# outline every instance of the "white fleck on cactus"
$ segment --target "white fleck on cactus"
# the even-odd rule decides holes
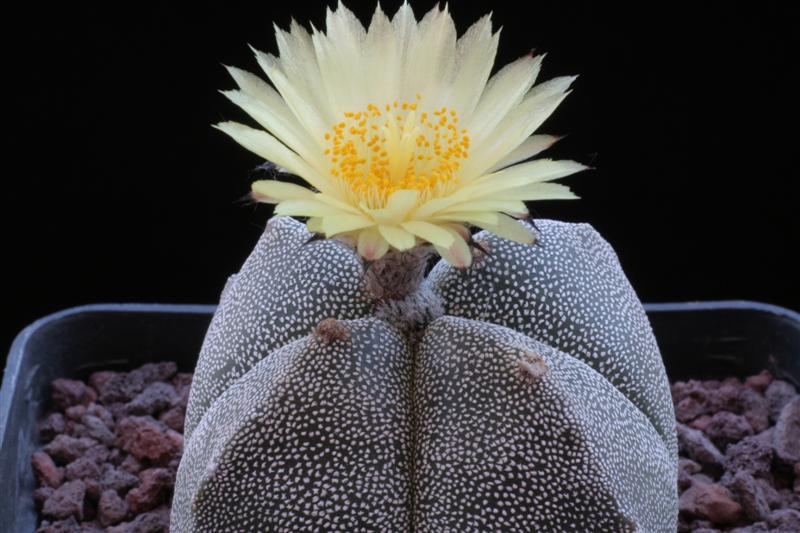
[[[187,410],[185,450],[176,481],[170,531],[185,533],[309,531],[374,532],[539,532],[675,533],[677,518],[677,456],[673,410],[665,371],[648,320],[611,247],[590,226],[542,220],[534,231],[524,201],[575,198],[568,188],[552,181],[587,168],[572,161],[530,160],[558,138],[532,134],[563,100],[574,77],[560,77],[535,85],[543,57],[526,55],[490,76],[499,37],[485,16],[458,39],[448,9],[433,8],[419,23],[406,2],[390,21],[378,7],[367,30],[343,5],[327,14],[327,34],[292,23],[290,31],[276,30],[280,57],[257,52],[258,61],[275,88],[245,70],[229,69],[240,90],[224,93],[265,129],[227,122],[216,126],[268,162],[274,171],[299,177],[305,185],[270,179],[253,183],[253,200],[275,204],[275,214],[245,265],[226,285],[200,353]],[[306,225],[281,215],[307,217]],[[443,258],[428,271],[434,253]]]

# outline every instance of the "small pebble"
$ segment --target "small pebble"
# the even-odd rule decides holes
[[[778,418],[774,429],[773,440],[774,449],[776,456],[786,463],[791,464],[800,462],[800,396],[796,396],[790,401],[785,404]]]
[[[715,524],[735,524],[740,520],[742,513],[742,508],[734,499],[730,491],[721,485],[701,482],[697,481],[679,496],[679,512],[706,520]]]
[[[774,380],[767,388],[765,392],[765,396],[768,402],[770,411],[770,417],[773,421],[777,420],[784,406],[797,395],[795,388],[788,382],[780,380]]]
[[[50,487],[57,488],[61,483],[63,479],[63,472],[57,467],[52,459],[47,453],[41,452],[33,452],[31,462],[35,476],[41,485],[45,485]]]
[[[753,430],[746,418],[728,411],[720,411],[715,413],[708,424],[703,431],[709,438],[719,449],[724,451],[729,444],[737,442],[745,437],[753,434]]]
[[[723,455],[715,445],[700,431],[681,424],[677,424],[677,428],[679,445],[681,450],[691,459],[705,466],[718,467],[722,465],[723,461]]]
[[[50,518],[59,519],[65,519],[72,516],[80,520],[83,518],[84,506],[85,484],[80,480],[75,480],[66,482],[53,492],[53,493],[44,503],[42,511],[43,515]]]
[[[125,500],[120,497],[116,491],[112,490],[104,490],[99,500],[97,512],[99,524],[106,527],[120,523],[128,515],[128,506]]]
[[[86,386],[82,381],[60,378],[55,380],[51,384],[51,395],[53,403],[60,409],[64,410],[74,405],[82,403],[86,397]]]
[[[126,501],[132,512],[137,513],[150,510],[164,502],[169,494],[174,482],[173,477],[167,469],[161,468],[155,468],[142,471],[139,476],[140,482],[139,486],[130,491],[127,495]]]
[[[62,434],[56,436],[51,442],[44,447],[44,451],[54,459],[63,463],[67,463],[79,458],[89,449],[97,443],[95,440],[87,437],[77,438]]]
[[[154,460],[162,459],[180,451],[182,447],[167,433],[171,430],[161,423],[150,417],[131,416],[123,419],[117,424],[117,438],[116,445],[123,450],[130,453],[139,460],[145,459]]]

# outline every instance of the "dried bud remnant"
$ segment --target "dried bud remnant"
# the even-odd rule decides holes
[[[537,382],[544,378],[548,374],[549,369],[544,359],[541,355],[533,351],[528,350],[524,352],[523,357],[517,361],[518,367],[523,377],[533,382]]]
[[[334,318],[328,318],[322,320],[317,326],[314,331],[314,336],[322,342],[328,344],[334,341],[343,341],[349,339],[349,332],[346,326],[338,320]]]

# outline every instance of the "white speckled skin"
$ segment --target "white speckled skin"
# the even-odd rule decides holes
[[[645,415],[599,374],[579,360],[505,327],[446,315],[430,324],[421,345],[413,379],[417,388],[414,410],[420,420],[415,445],[415,523],[418,531],[433,532],[537,531],[616,532],[629,531],[631,523],[643,532],[674,533],[676,529],[677,492],[673,457]],[[517,362],[531,352],[543,358],[549,374],[538,380],[526,379]]]
[[[327,344],[310,335],[277,350],[257,364],[223,394],[206,413],[186,447],[178,475],[170,531],[216,532],[305,531],[408,531],[410,527],[410,473],[411,431],[410,420],[411,356],[405,339],[391,327],[376,318],[345,322],[350,339]]]
[[[677,462],[677,446],[674,411],[667,377],[657,343],[642,305],[624,273],[612,247],[589,224],[574,224],[550,220],[536,220],[538,243],[534,246],[515,243],[486,232],[479,232],[474,239],[490,252],[472,268],[460,271],[443,262],[438,263],[428,277],[431,287],[442,299],[445,313],[506,326],[550,345],[590,365],[614,385],[649,418]]]
[[[301,245],[310,236],[296,221],[276,217],[239,274],[226,288],[205,341],[190,397],[191,428],[177,480],[172,513],[172,532],[349,531],[409,532],[675,532],[677,512],[675,431],[667,380],[649,323],[610,246],[589,226],[539,220],[541,245],[524,246],[481,233],[476,237],[491,253],[464,272],[440,262],[430,274],[424,290],[440,295],[445,315],[432,321],[419,336],[404,336],[395,325],[373,315],[359,258],[339,243],[324,241]],[[342,320],[350,334],[329,342],[309,334],[321,319],[331,316]]]
[[[273,350],[309,333],[324,318],[354,319],[369,316],[372,310],[364,289],[362,262],[345,246],[334,240],[320,240],[305,244],[312,236],[304,224],[288,217],[275,217],[270,220],[263,234],[238,274],[231,276],[224,290],[201,349],[191,390],[185,425],[185,436],[188,440],[210,404],[235,381]]]

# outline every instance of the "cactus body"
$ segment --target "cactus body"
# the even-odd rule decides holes
[[[303,224],[289,217],[277,217],[272,219],[240,271],[229,279],[201,348],[186,416],[185,438],[189,439],[208,407],[234,382],[270,352],[308,333],[319,321],[332,316],[343,319],[353,319],[368,316],[371,309],[364,292],[363,267],[360,261],[339,242],[324,240],[306,243],[312,236]]]
[[[546,343],[585,362],[599,372],[647,416],[677,461],[674,412],[667,378],[658,347],[643,307],[626,277],[612,247],[589,224],[573,224],[550,220],[537,221],[539,241],[536,246],[520,245],[487,232],[478,233],[474,238],[490,254],[471,269],[460,271],[440,262],[430,274],[428,282],[441,297],[445,313],[503,325]]]
[[[540,246],[517,245],[482,233],[475,237],[491,254],[463,272],[439,262],[425,281],[420,294],[439,296],[439,310],[414,336],[373,310],[360,261],[344,245],[329,241],[301,244],[310,236],[291,219],[273,218],[255,251],[225,290],[203,347],[189,405],[192,423],[177,481],[172,514],[173,532],[296,531],[404,532],[533,531],[674,532],[677,515],[675,431],[667,381],[652,331],[612,249],[590,226],[540,221]]]

